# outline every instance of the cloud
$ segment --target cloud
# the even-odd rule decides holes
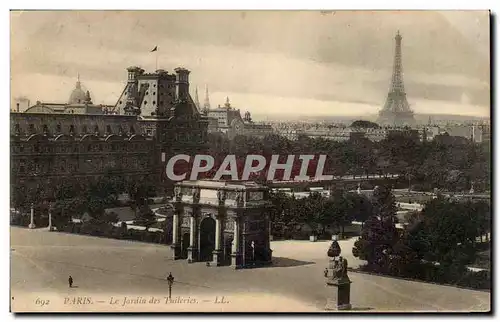
[[[93,93],[97,102],[115,103],[126,77],[125,67],[138,64],[149,71],[155,70],[156,55],[149,52],[155,45],[159,46],[159,67],[170,70],[180,65],[192,70],[191,85],[201,87],[208,83],[211,90],[220,93],[238,93],[249,98],[254,97],[255,109],[272,109],[273,103],[282,102],[280,111],[288,113],[283,98],[289,99],[290,108],[306,103],[318,107],[308,109],[312,113],[322,113],[339,102],[359,102],[359,114],[369,108],[373,114],[382,106],[389,88],[392,69],[394,31],[399,27],[404,30],[403,57],[406,86],[410,102],[422,100],[460,102],[464,93],[471,98],[471,103],[489,105],[489,79],[482,70],[490,64],[478,58],[469,38],[450,27],[449,21],[438,14],[353,13],[346,12],[324,15],[314,12],[220,12],[29,12],[12,19],[12,32],[17,36],[12,39],[12,95],[27,95],[33,100],[64,101],[68,97],[78,72],[82,75],[82,80]],[[437,28],[442,34],[434,32],[432,28]],[[415,104],[417,110],[425,105]]]

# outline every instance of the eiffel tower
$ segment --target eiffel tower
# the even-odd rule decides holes
[[[383,109],[379,112],[379,116],[377,122],[378,124],[386,126],[394,126],[398,127],[403,126],[410,126],[415,125],[414,113],[411,109],[406,97],[403,79],[402,59],[401,50],[401,45],[402,37],[398,31],[394,41],[396,41],[394,62],[391,86]]]

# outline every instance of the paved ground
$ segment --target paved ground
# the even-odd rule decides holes
[[[188,264],[184,261],[172,261],[170,249],[165,246],[76,235],[20,228],[11,228],[11,290],[13,311],[90,311],[94,310],[141,311],[323,311],[328,300],[334,298],[333,290],[326,285],[322,273],[327,263],[326,252],[329,242],[312,243],[305,241],[272,242],[276,266],[265,268],[234,270],[228,267],[207,267],[202,263]],[[490,294],[488,293],[362,274],[351,273],[351,302],[356,310],[389,311],[484,311],[490,309]],[[196,302],[191,304],[163,303],[169,291],[166,277],[170,271],[175,277],[172,299]],[[358,264],[349,255],[353,241],[344,241],[341,246],[352,267]],[[77,288],[69,289],[67,285],[68,275],[73,276]],[[77,303],[76,297],[91,296],[92,304],[86,304],[83,298]],[[139,303],[122,305],[125,297],[135,299]],[[149,303],[153,295],[158,303]],[[222,296],[227,303],[221,304]]]

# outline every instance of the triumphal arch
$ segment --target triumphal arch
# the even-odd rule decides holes
[[[270,237],[270,214],[269,189],[265,186],[247,181],[224,181],[202,180],[200,181],[184,181],[176,184],[174,198],[172,202],[174,207],[173,224],[173,240],[171,245],[175,259],[187,259],[189,263],[198,262],[206,262],[208,266],[230,265],[236,268],[250,267],[256,265],[265,265],[271,263]]]

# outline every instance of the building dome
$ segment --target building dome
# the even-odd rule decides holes
[[[75,88],[71,93],[68,103],[69,104],[82,104],[86,102],[86,94],[84,90],[82,89],[80,79],[79,81],[79,76]]]

